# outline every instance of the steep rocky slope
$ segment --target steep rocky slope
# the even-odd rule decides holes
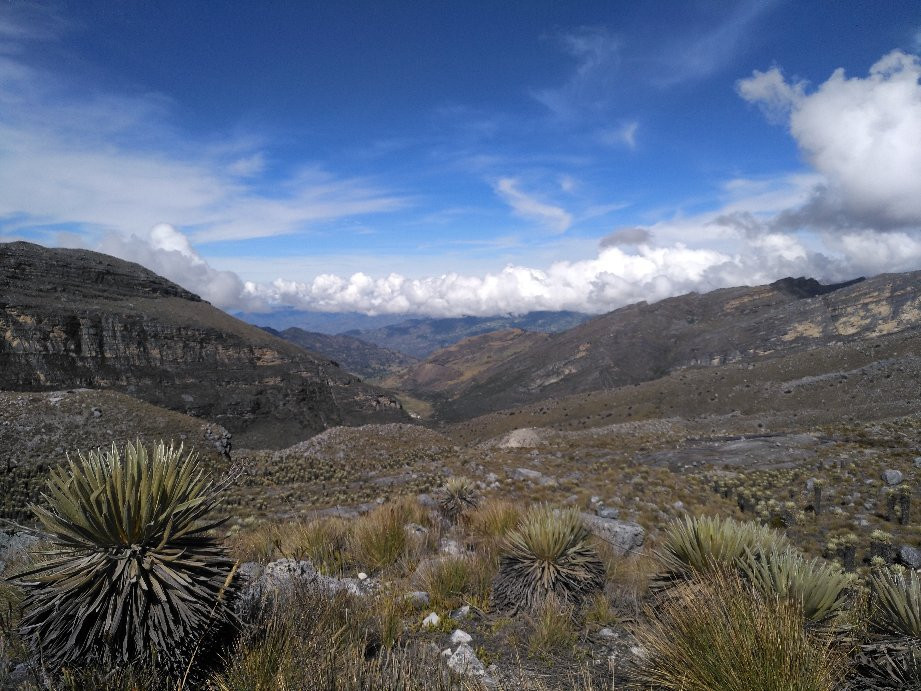
[[[551,338],[487,372],[457,399],[442,402],[437,413],[447,419],[461,419],[486,412],[579,393],[608,390],[653,380],[680,369],[738,363],[748,363],[812,349],[877,339],[886,335],[917,330],[921,323],[921,272],[881,275],[868,280],[826,287],[805,279],[785,279],[769,285],[752,288],[734,288],[667,299],[654,304],[639,303],[603,315]]]
[[[94,252],[45,248],[32,243],[0,244],[0,389],[22,391],[84,387],[122,391],[154,404],[217,422],[232,432],[244,446],[277,448],[289,445],[336,425],[408,420],[398,403],[387,392],[364,384],[329,361],[227,315],[187,291],[140,266]]]
[[[337,362],[343,369],[368,379],[382,378],[398,370],[411,366],[418,362],[417,358],[363,341],[355,337],[343,335],[330,335],[316,332],[306,331],[300,328],[293,327],[280,331],[267,327],[261,327],[266,331]]]

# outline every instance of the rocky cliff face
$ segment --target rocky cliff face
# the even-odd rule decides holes
[[[809,349],[869,339],[921,327],[921,272],[884,275],[827,287],[807,279],[784,279],[771,285],[727,289],[666,299],[654,304],[639,303],[603,315],[549,339],[482,374],[457,399],[443,403],[438,413],[451,420],[548,398],[608,389],[652,380],[679,369],[751,361]]]
[[[226,315],[187,291],[140,266],[97,253],[75,250],[50,249],[27,243],[0,244],[0,389],[23,391],[81,387],[114,389],[164,407],[215,421],[234,433],[237,446],[276,448],[290,445],[334,425],[408,420],[398,403],[385,391],[368,386],[328,361],[314,356],[292,344]]]

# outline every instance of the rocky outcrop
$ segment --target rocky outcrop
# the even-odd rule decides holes
[[[399,403],[385,391],[366,385],[331,362],[221,312],[195,295],[136,264],[93,252],[47,248],[20,242],[0,245],[0,390],[33,391],[81,387],[118,390],[154,404],[217,422],[231,432],[238,446],[278,448],[288,446],[332,426],[408,420]]]

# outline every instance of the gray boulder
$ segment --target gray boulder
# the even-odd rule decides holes
[[[903,480],[903,475],[901,471],[893,469],[888,469],[883,471],[881,476],[886,485],[891,486],[900,484]]]
[[[529,468],[519,467],[512,472],[514,476],[520,479],[536,481],[541,481],[544,475],[540,472]]]
[[[629,554],[640,549],[645,541],[645,531],[642,526],[634,522],[623,521],[596,516],[586,513],[582,513],[582,517],[587,527],[597,536],[614,547],[617,553],[624,555]]]
[[[908,545],[903,545],[899,548],[897,556],[898,562],[912,569],[921,569],[921,550]]]

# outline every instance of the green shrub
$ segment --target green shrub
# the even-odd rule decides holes
[[[516,611],[520,609],[532,610],[552,593],[573,605],[579,605],[585,597],[602,589],[605,578],[605,568],[591,541],[591,534],[584,524],[577,508],[555,509],[546,504],[529,509],[518,527],[503,540],[499,563],[499,570],[493,582],[492,601],[496,609]]]
[[[921,578],[916,571],[909,571],[885,569],[874,573],[871,579],[871,589],[874,599],[870,617],[870,622],[874,629],[881,633],[909,637],[921,640]]]
[[[769,551],[788,548],[789,544],[785,537],[773,530],[751,522],[740,522],[730,518],[706,517],[688,517],[671,522],[668,527],[661,547],[657,554],[665,567],[665,572],[658,576],[659,585],[729,568],[736,569],[748,554],[757,556]]]
[[[45,559],[17,576],[26,593],[20,631],[49,667],[89,664],[114,667],[153,663],[173,673],[181,671],[211,625],[231,617],[224,604],[234,565],[218,541],[208,532],[223,521],[203,521],[218,502],[220,489],[202,471],[193,452],[183,457],[182,449],[156,444],[151,453],[139,443],[126,445],[123,453],[114,445],[107,451],[98,450],[53,470],[47,484],[46,507],[31,507],[51,538]]]
[[[444,516],[451,522],[456,522],[463,512],[477,507],[479,503],[479,498],[474,481],[464,477],[451,477],[445,483],[439,493],[439,505]]]
[[[643,688],[683,691],[831,691],[837,688],[846,671],[846,657],[834,649],[828,639],[816,637],[805,629],[802,609],[785,598],[757,593],[735,573],[721,574],[717,572],[679,585],[647,612],[647,625],[634,631],[645,653],[632,671],[635,681]]]

